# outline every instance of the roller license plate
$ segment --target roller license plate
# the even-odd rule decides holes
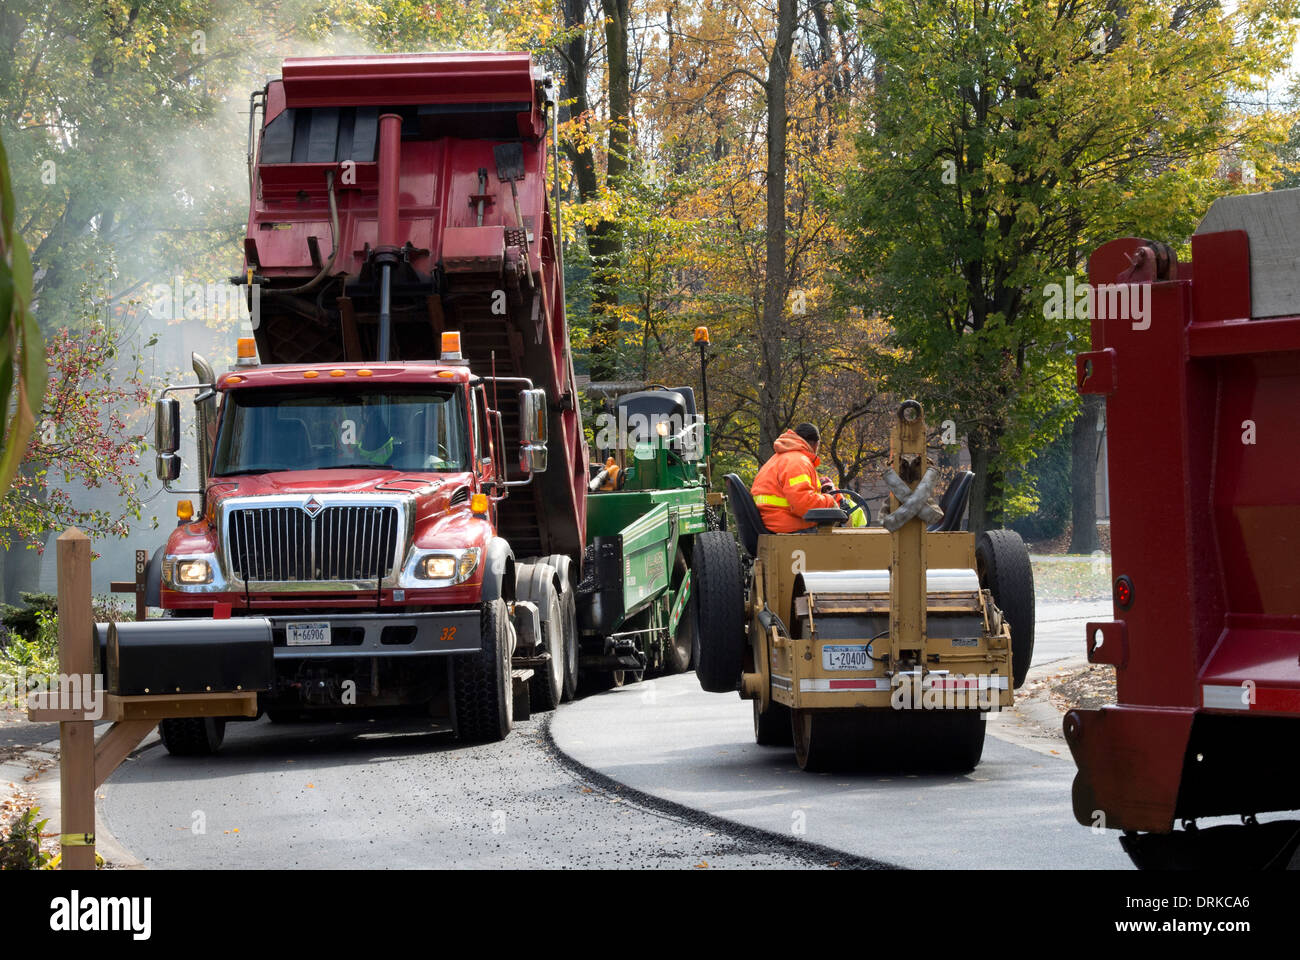
[[[833,645],[828,644],[822,646],[822,668],[827,671],[866,671],[872,669],[871,652],[871,645]]]
[[[286,624],[286,645],[291,646],[331,645],[331,630],[329,622],[297,622]]]

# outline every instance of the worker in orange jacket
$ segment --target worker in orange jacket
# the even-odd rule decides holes
[[[815,425],[805,422],[781,434],[774,443],[774,456],[760,468],[751,490],[765,526],[773,533],[794,533],[814,528],[816,524],[802,519],[809,510],[817,508],[839,508],[840,504],[836,497],[822,491],[831,488],[830,481],[821,479],[815,471],[820,462],[816,454],[819,441],[819,431]]]

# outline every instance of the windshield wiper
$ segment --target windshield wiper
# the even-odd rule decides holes
[[[236,476],[272,472],[270,468],[246,468],[245,469],[225,471],[219,474],[215,473],[211,475],[213,479]]]

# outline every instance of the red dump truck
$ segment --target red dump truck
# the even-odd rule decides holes
[[[258,702],[274,721],[320,707],[425,705],[469,740],[500,740],[521,710],[549,709],[574,693],[577,649],[574,596],[584,544],[587,461],[565,320],[557,199],[548,195],[546,169],[554,160],[555,88],[525,53],[472,53],[288,59],[282,75],[250,98],[250,210],[241,277],[250,305],[254,337],[239,342],[237,366],[219,376],[197,356],[198,385],[171,387],[157,405],[158,473],[169,486],[180,476],[180,394],[192,392],[198,441],[198,484],[179,508],[180,522],[150,563],[150,602],[166,612],[155,632],[156,663],[184,658],[186,642],[218,642],[235,617],[265,620],[274,644],[274,681]],[[211,753],[222,741],[222,719],[163,720],[163,743],[174,753]]]
[[[1073,789],[1073,809],[1080,824],[1123,831],[1122,845],[1140,867],[1285,866],[1300,844],[1300,822],[1279,812],[1300,809],[1300,767],[1294,760],[1300,733],[1300,486],[1296,468],[1300,426],[1300,190],[1223,198],[1213,205],[1191,241],[1191,263],[1179,263],[1166,245],[1133,238],[1112,241],[1094,252],[1089,267],[1094,302],[1091,350],[1077,356],[1078,390],[1106,397],[1115,619],[1086,625],[1088,660],[1116,667],[1117,705],[1067,713],[1063,727],[1078,770]]]

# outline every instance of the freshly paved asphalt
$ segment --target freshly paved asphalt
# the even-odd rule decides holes
[[[581,701],[557,714],[550,730],[556,745],[580,764],[638,790],[727,820],[900,866],[926,868],[1130,868],[1113,832],[1096,833],[1075,823],[1070,806],[1070,785],[1076,769],[1062,740],[1056,753],[1030,749],[992,734],[1008,717],[993,720],[980,766],[966,775],[931,775],[906,773],[810,774],[798,770],[791,748],[759,747],[754,743],[751,705],[734,695],[704,694],[692,674],[653,680]],[[1110,617],[1108,604],[1039,604],[1034,667],[1051,669],[1081,660],[1084,621]]]
[[[100,813],[111,834],[147,867],[195,869],[318,868],[823,868],[848,858],[733,827],[654,801],[642,802],[601,779],[581,776],[557,756],[545,736],[545,719],[522,721],[502,743],[468,747],[417,719],[274,725],[265,720],[230,725],[222,752],[209,759],[174,758],[157,743],[123,765],[100,791]]]
[[[990,867],[1127,867],[1113,834],[1096,835],[1072,821],[1068,791],[1074,768],[1067,751],[1033,750],[989,735],[982,764],[970,775],[818,775],[799,772],[790,749],[755,746],[749,705],[734,696],[703,694],[692,673],[610,691],[524,722],[503,743],[466,747],[420,718],[371,717],[345,722],[283,724],[231,723],[221,753],[211,758],[171,758],[156,741],[122,765],[100,792],[100,814],[112,834],[146,866],[183,868],[516,867],[818,868],[827,866]],[[1083,620],[1109,616],[1109,604],[1040,605],[1035,665],[1053,667],[1081,660]]]

